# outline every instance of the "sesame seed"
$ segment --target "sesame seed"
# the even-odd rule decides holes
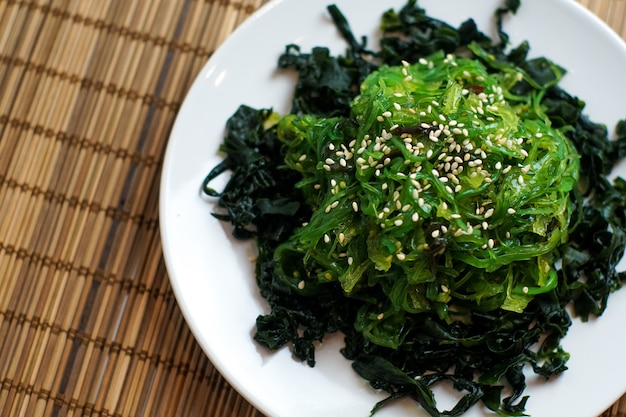
[[[384,118],[381,116],[377,116],[377,121],[382,122],[384,121]]]
[[[510,166],[509,164],[507,167],[503,169],[502,173],[505,174],[507,174],[512,168],[511,164]]]
[[[384,313],[380,313],[377,317],[378,320],[382,320],[384,317]]]
[[[340,244],[343,244],[345,240],[345,234],[343,233],[339,233],[338,238]]]
[[[302,280],[298,283],[298,289],[300,289],[300,290],[304,289],[305,285],[305,282],[306,281]]]
[[[434,230],[431,234],[431,235],[433,238],[437,238],[439,237],[441,232],[439,231],[441,230]]]
[[[323,167],[326,171],[331,171],[331,167],[327,164],[324,164]]]
[[[359,208],[358,204],[355,200],[353,203],[352,201],[352,207],[355,212],[358,212]]]
[[[513,208],[508,208],[507,211],[508,214],[512,214],[511,215],[516,213],[516,210]]]
[[[395,102],[394,101],[393,105],[396,110],[401,110],[401,107],[399,103]]]
[[[494,209],[492,208],[489,209],[485,212],[484,217],[486,219],[490,218],[494,213]]]
[[[440,287],[442,291],[447,293],[448,291],[449,293],[449,288],[446,286],[442,284]]]
[[[323,238],[325,243],[329,243],[330,241],[330,236],[328,234],[324,234],[324,237]]]
[[[494,240],[490,238],[488,241],[488,247],[492,249],[493,248],[495,244]]]
[[[353,263],[353,257],[348,257],[347,259],[348,265],[352,265]]]
[[[522,288],[522,292],[525,294],[528,294],[529,290],[529,287],[525,286]]]
[[[415,213],[413,213],[411,218],[413,222],[415,222],[419,221],[419,215],[416,211]]]
[[[519,175],[517,180],[520,185],[522,185],[524,182],[524,177],[521,175]]]

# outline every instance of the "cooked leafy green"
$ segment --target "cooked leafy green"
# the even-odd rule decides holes
[[[567,370],[569,355],[559,344],[571,325],[568,305],[583,320],[603,314],[610,294],[620,288],[626,275],[616,270],[626,243],[626,180],[608,180],[613,167],[626,153],[626,121],[618,123],[614,140],[609,140],[607,127],[584,116],[584,102],[558,86],[567,70],[546,58],[527,58],[530,46],[526,41],[511,49],[502,18],[520,7],[519,1],[507,1],[496,11],[497,41],[480,32],[471,18],[456,28],[431,17],[412,0],[401,9],[386,11],[381,18],[382,39],[377,51],[368,50],[365,37],[358,41],[341,12],[332,4],[327,9],[348,44],[345,55],[334,56],[323,46],[304,54],[296,45],[288,45],[277,66],[298,72],[290,115],[242,105],[227,123],[222,150],[227,158],[208,175],[202,188],[224,208],[215,217],[232,223],[235,237],[256,239],[259,252],[255,275],[262,296],[267,299],[272,312],[257,318],[255,340],[273,351],[289,343],[295,357],[315,366],[315,343],[331,332],[345,334],[344,356],[353,361],[353,369],[373,386],[388,392],[390,397],[373,407],[372,414],[393,399],[410,396],[432,416],[458,416],[479,401],[500,416],[523,415],[526,404],[524,366],[547,378]],[[439,411],[431,387],[448,381],[464,395],[452,410]],[[227,170],[233,173],[226,187],[219,192],[209,187],[210,181]]]

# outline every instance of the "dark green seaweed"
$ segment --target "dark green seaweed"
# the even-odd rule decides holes
[[[272,351],[290,344],[294,357],[315,366],[315,344],[330,333],[342,332],[345,336],[344,356],[352,361],[354,370],[375,388],[389,392],[389,397],[372,408],[372,414],[391,401],[407,396],[415,400],[432,416],[459,416],[479,401],[500,416],[523,416],[526,403],[524,366],[547,379],[566,371],[569,355],[559,344],[573,322],[566,308],[570,305],[581,320],[603,315],[611,294],[622,286],[626,275],[616,269],[626,246],[626,181],[607,178],[616,163],[626,155],[626,121],[618,122],[614,139],[610,141],[606,126],[589,120],[584,113],[584,102],[553,83],[562,69],[545,58],[528,59],[528,42],[512,47],[502,26],[505,18],[520,7],[520,1],[508,0],[495,13],[497,40],[481,32],[471,18],[456,28],[431,17],[412,0],[401,9],[386,11],[381,19],[382,40],[376,52],[367,49],[366,38],[356,39],[346,19],[336,6],[328,6],[328,11],[347,44],[345,55],[332,56],[327,48],[319,47],[304,53],[295,45],[288,45],[277,66],[298,73],[291,112],[298,115],[311,114],[321,117],[345,117],[363,79],[382,65],[396,65],[405,60],[413,62],[440,50],[481,60],[493,73],[511,65],[524,70],[533,82],[521,81],[511,90],[522,97],[537,88],[546,90],[540,108],[573,144],[581,157],[581,185],[571,198],[577,203],[568,242],[562,248],[562,264],[555,289],[535,297],[522,313],[501,310],[471,311],[471,321],[444,321],[436,311],[411,315],[403,322],[399,347],[391,348],[372,343],[356,326],[366,305],[377,296],[368,287],[348,297],[336,281],[304,291],[294,291],[293,277],[282,276],[276,262],[276,248],[310,217],[312,210],[297,183],[303,178],[284,163],[285,149],[278,139],[272,109],[255,109],[242,105],[228,122],[222,147],[226,158],[206,178],[203,188],[207,195],[217,198],[220,209],[213,216],[232,224],[234,236],[241,239],[255,238],[259,252],[255,273],[260,293],[269,302],[271,313],[257,317],[254,340]],[[452,410],[439,411],[431,389],[436,383],[452,383],[464,396]],[[213,179],[227,170],[232,174],[227,186],[219,192],[208,186]]]

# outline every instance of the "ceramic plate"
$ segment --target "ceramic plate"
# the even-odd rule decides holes
[[[368,416],[372,406],[386,395],[374,391],[352,371],[350,364],[338,353],[343,341],[337,336],[328,338],[318,350],[316,367],[312,368],[293,360],[287,348],[271,354],[258,347],[252,340],[256,316],[268,310],[264,300],[259,297],[253,275],[253,244],[231,240],[229,227],[212,217],[213,202],[202,197],[199,190],[204,177],[223,157],[216,152],[223,136],[225,121],[241,104],[287,112],[294,80],[275,71],[277,59],[289,42],[299,44],[304,52],[317,45],[329,46],[334,53],[344,53],[345,47],[326,11],[327,1],[278,0],[268,3],[237,29],[205,65],[188,93],[172,130],[162,173],[160,217],[165,260],[180,308],[198,341],[216,367],[235,388],[266,415],[275,417]],[[524,1],[518,13],[504,23],[514,45],[525,39],[530,40],[532,55],[545,55],[569,70],[562,86],[587,102],[586,112],[594,120],[613,126],[619,118],[626,117],[626,48],[620,38],[578,4],[571,0]],[[531,396],[527,410],[535,417],[573,416],[596,417],[626,392],[626,359],[623,348],[626,344],[626,332],[622,324],[626,313],[626,289],[612,296],[607,312],[601,319],[587,323],[576,321],[562,344],[571,354],[568,372],[547,384],[531,382],[526,393]],[[492,14],[499,2],[495,0],[422,0],[418,3],[431,15],[456,26],[471,16],[482,30],[493,36]],[[370,48],[375,46],[377,22],[385,8],[403,6],[404,0],[335,0],[338,6],[347,17],[356,36],[367,34]],[[385,408],[376,417],[426,416],[415,404],[407,400]],[[485,416],[480,407],[474,407],[466,416]],[[444,407],[447,401],[443,392],[438,400]]]

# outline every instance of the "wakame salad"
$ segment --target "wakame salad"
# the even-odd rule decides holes
[[[525,416],[525,371],[548,378],[566,371],[569,355],[560,344],[572,322],[571,313],[583,320],[603,314],[610,294],[622,287],[626,275],[616,269],[626,245],[626,181],[608,178],[614,165],[626,155],[626,121],[618,122],[613,139],[604,125],[587,118],[583,101],[559,87],[566,70],[546,57],[529,58],[530,44],[511,45],[502,18],[517,11],[520,1],[507,0],[494,14],[498,36],[485,35],[470,18],[457,28],[430,16],[413,0],[402,8],[383,13],[380,22],[381,39],[377,49],[368,49],[365,37],[358,41],[340,10],[332,4],[327,10],[347,43],[345,54],[333,56],[323,45],[304,52],[296,45],[287,45],[276,66],[299,74],[289,115],[241,105],[228,121],[221,149],[226,158],[207,175],[202,190],[219,201],[215,218],[231,223],[234,237],[257,241],[256,282],[271,311],[256,320],[255,342],[273,351],[288,345],[297,359],[315,366],[315,346],[329,333],[341,332],[346,336],[342,353],[361,377],[389,396],[372,407],[372,415],[393,399],[411,397],[431,416],[459,416],[479,402],[499,416]],[[438,382],[451,382],[461,398],[451,410],[439,410],[432,389]],[[211,181],[228,170],[231,175],[223,190],[211,189]]]

